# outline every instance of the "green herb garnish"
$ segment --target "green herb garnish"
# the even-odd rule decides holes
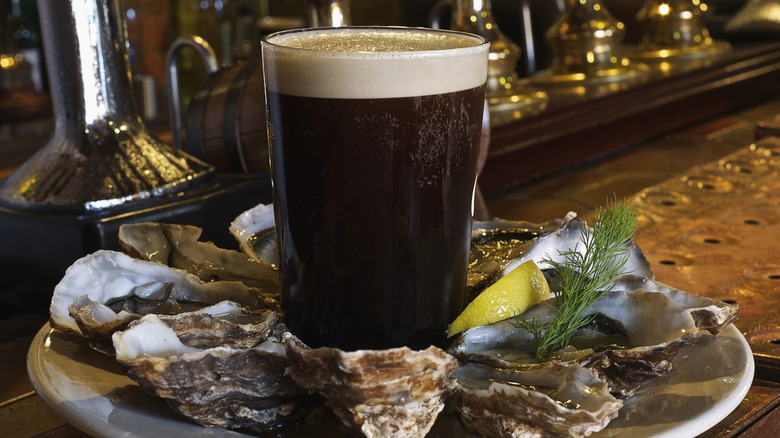
[[[567,346],[574,332],[589,323],[595,318],[594,314],[584,315],[592,304],[611,290],[610,283],[623,274],[630,254],[630,248],[626,245],[633,239],[638,223],[636,214],[626,203],[615,200],[596,210],[595,220],[593,230],[583,222],[581,226],[583,252],[578,251],[578,244],[571,250],[557,252],[563,258],[563,262],[557,262],[547,258],[542,261],[552,266],[555,273],[561,280],[560,290],[555,293],[555,304],[550,304],[556,312],[554,320],[544,323],[519,317],[516,325],[526,330],[532,335],[537,362],[546,360],[556,351]]]

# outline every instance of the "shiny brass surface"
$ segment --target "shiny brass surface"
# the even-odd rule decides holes
[[[498,126],[520,118],[539,113],[546,108],[549,99],[545,92],[531,85],[526,81],[521,81],[516,70],[517,63],[521,55],[521,49],[500,30],[494,19],[490,0],[454,0],[452,28],[458,30],[469,32],[485,37],[490,43],[486,97],[488,102],[492,126]]]
[[[48,143],[0,186],[0,202],[9,209],[45,212],[78,212],[89,213],[130,207],[140,202],[176,194],[213,183],[214,171],[210,166],[162,142],[149,133],[138,115],[133,101],[122,7],[118,0],[80,0],[76,1],[44,1],[40,10],[44,46],[55,119],[54,133]]]
[[[744,334],[756,356],[768,360],[780,361],[780,251],[777,246],[780,239],[780,137],[769,137],[714,162],[694,167],[683,175],[643,190],[632,202],[641,218],[636,241],[647,254],[658,280],[688,292],[739,304],[739,320],[734,323]]]
[[[620,90],[646,79],[649,71],[646,65],[633,63],[625,54],[621,45],[625,32],[623,24],[612,16],[600,0],[567,0],[566,7],[559,18],[547,32],[546,36],[552,47],[553,57],[549,68],[530,78],[533,83],[545,87],[552,94],[563,94],[573,97],[579,96],[588,97]]]
[[[352,23],[351,17],[350,0],[304,0],[304,13],[307,27],[337,27],[350,26]]]
[[[689,69],[703,66],[715,59],[730,53],[731,47],[728,42],[716,40],[711,37],[706,26],[706,18],[709,6],[699,0],[648,0],[637,15],[637,20],[641,23],[643,31],[641,40],[632,58],[649,63],[662,73],[669,73],[683,69]]]
[[[780,3],[776,0],[747,0],[739,11],[728,20],[725,25],[724,30],[732,34],[751,35],[776,35],[780,30]]]

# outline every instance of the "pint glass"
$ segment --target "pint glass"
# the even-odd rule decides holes
[[[312,347],[333,346],[346,350],[402,347],[423,348],[444,343],[446,328],[462,309],[467,270],[472,208],[481,130],[489,44],[481,37],[464,33],[427,29],[352,27],[296,30],[268,35],[262,42],[269,137],[284,317],[291,331]]]

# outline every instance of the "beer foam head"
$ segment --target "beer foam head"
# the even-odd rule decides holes
[[[466,33],[429,29],[366,27],[346,27],[342,28],[309,29],[280,32],[264,38],[262,51],[266,87],[272,91],[291,95],[328,98],[380,98],[431,95],[470,89],[484,84],[487,76],[487,57],[489,44],[484,38]]]

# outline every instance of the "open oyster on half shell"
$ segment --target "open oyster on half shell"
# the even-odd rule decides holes
[[[126,330],[114,332],[112,336],[117,361],[126,369],[128,375],[147,392],[162,398],[175,410],[202,425],[254,431],[265,431],[303,416],[307,411],[301,407],[309,403],[311,396],[284,373],[289,364],[281,335],[283,328],[277,325],[277,314],[269,309],[258,313],[248,312],[231,303],[224,302],[198,311],[168,316],[149,314],[130,324]]]
[[[154,223],[142,223],[121,226],[118,240],[127,253],[101,250],[77,260],[54,289],[50,310],[51,325],[60,330],[76,332],[87,338],[93,348],[113,356],[145,391],[162,398],[175,410],[202,425],[254,431],[265,431],[305,416],[314,398],[283,373],[289,365],[281,335],[285,327],[279,323],[278,276],[274,268],[235,251],[221,249],[210,243],[197,241],[202,231],[196,227]]]
[[[455,375],[457,405],[465,424],[484,437],[545,436],[586,436],[607,426],[620,408],[622,398],[630,397],[642,384],[671,372],[674,358],[681,349],[695,343],[705,330],[715,334],[736,318],[737,307],[686,293],[656,282],[646,257],[634,242],[626,242],[628,257],[626,269],[630,274],[619,278],[607,286],[609,291],[581,315],[596,315],[591,323],[576,332],[568,346],[558,351],[548,362],[536,364],[532,334],[521,327],[520,319],[544,324],[556,316],[555,297],[529,308],[521,315],[488,325],[471,328],[460,335],[449,351],[462,363]],[[482,260],[472,260],[469,283],[472,297],[485,287],[524,262],[532,260],[543,270],[554,291],[556,278],[545,260],[552,259],[562,263],[563,253],[572,251],[583,252],[583,223],[570,213],[565,219],[541,225],[503,221],[476,224],[471,246]]]
[[[566,364],[551,362],[540,365],[533,364],[522,368],[502,369],[484,365],[468,364],[461,366],[454,374],[457,382],[455,393],[456,405],[466,426],[483,437],[528,437],[559,436],[582,437],[603,429],[615,417],[622,406],[622,401],[611,395],[607,384],[599,379],[591,372],[575,363]]]
[[[649,380],[667,374],[672,368],[672,360],[680,349],[697,341],[700,335],[695,321],[690,312],[677,306],[664,294],[638,290],[631,292],[609,292],[585,312],[597,315],[593,323],[575,332],[570,344],[553,356],[553,360],[564,362],[576,362],[591,370],[609,384],[610,391],[623,397],[629,396],[642,384]],[[457,341],[452,352],[463,361],[490,365],[502,369],[524,369],[535,362],[531,334],[519,326],[516,317],[496,323],[467,330]],[[519,317],[544,322],[555,317],[554,302],[543,302],[529,309]]]
[[[128,323],[147,313],[173,314],[205,307],[225,300],[229,300],[253,310],[264,309],[278,310],[278,301],[271,295],[237,281],[221,281],[205,282],[185,271],[154,262],[136,259],[120,252],[105,250],[100,250],[78,260],[67,269],[63,278],[54,289],[50,309],[51,327],[80,334],[91,340],[100,351],[110,350],[110,336],[115,330],[124,328]]]
[[[582,231],[583,221],[577,218],[575,213],[570,212],[562,219],[555,219],[542,224],[495,219],[485,222],[473,222],[469,260],[469,271],[466,292],[468,302],[488,286],[510,271],[528,260],[533,260],[543,270],[550,269],[549,265],[541,261],[546,258],[561,262],[561,252],[576,250],[581,253],[585,250],[582,244]],[[641,249],[633,242],[627,242],[626,246],[629,251],[627,270],[635,275],[653,279],[654,275],[647,259]]]

